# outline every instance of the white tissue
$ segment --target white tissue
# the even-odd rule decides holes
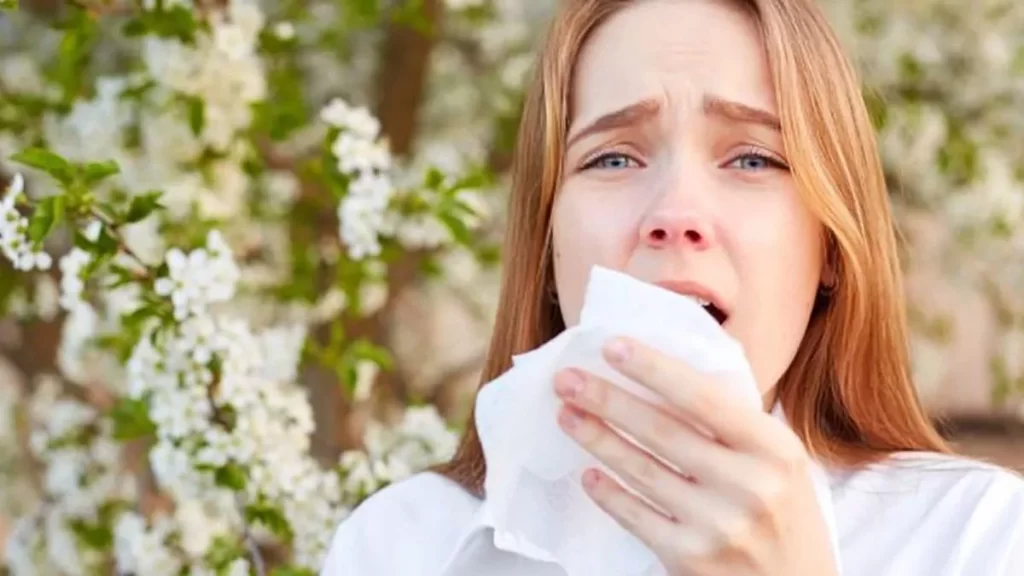
[[[539,348],[513,358],[513,368],[482,388],[476,403],[476,423],[487,464],[485,489],[494,527],[506,537],[511,537],[543,559],[557,561],[573,576],[659,574],[660,566],[651,552],[592,502],[580,485],[581,473],[589,466],[612,472],[564,433],[556,422],[561,402],[552,390],[553,375],[564,367],[577,367],[602,377],[650,401],[661,402],[649,389],[624,377],[605,363],[600,349],[611,336],[631,336],[704,372],[722,374],[721,382],[734,390],[737,401],[760,407],[761,398],[741,345],[726,334],[722,327],[692,299],[605,268],[595,267],[591,272],[580,322]]]

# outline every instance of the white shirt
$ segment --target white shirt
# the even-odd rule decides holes
[[[1024,576],[1024,479],[1010,471],[965,459],[925,453],[898,453],[886,461],[847,473],[819,468],[830,506],[823,512],[830,521],[842,576]],[[487,500],[479,500],[451,481],[434,473],[421,473],[382,489],[363,502],[337,529],[320,576],[571,576],[555,563],[542,561],[529,545],[495,527],[488,516]]]

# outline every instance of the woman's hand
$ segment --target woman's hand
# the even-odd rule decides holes
[[[586,471],[583,484],[595,502],[652,549],[671,575],[834,576],[836,571],[830,540],[809,473],[811,462],[798,437],[782,422],[768,414],[737,402],[728,387],[676,360],[634,341],[618,338],[605,348],[605,357],[615,369],[663,397],[668,403],[660,408],[593,375],[575,369],[557,375],[554,389],[565,402],[560,418],[562,428],[632,487],[662,510],[663,514],[628,492],[612,478],[596,470]],[[659,458],[652,457],[609,428],[608,423],[629,436]],[[696,431],[695,426],[713,436]]]

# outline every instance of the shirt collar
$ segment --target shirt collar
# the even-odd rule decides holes
[[[469,522],[457,540],[457,544],[445,563],[441,574],[447,576],[450,568],[454,566],[460,555],[466,552],[471,540],[482,532],[492,529],[493,537],[493,546],[498,549],[542,562],[554,562],[553,557],[543,549],[497,526],[490,503],[485,496]],[[832,498],[831,475],[826,466],[816,460],[812,460],[810,471],[811,478],[829,535],[834,557],[837,561],[837,570],[839,570],[838,561],[840,552],[838,538],[838,530]],[[772,416],[780,419],[789,426],[789,421],[778,401],[771,411]]]

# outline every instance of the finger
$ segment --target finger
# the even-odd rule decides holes
[[[699,522],[702,517],[721,516],[737,506],[724,502],[725,496],[710,490],[704,489],[668,468],[647,452],[624,439],[600,421],[571,406],[564,406],[559,419],[562,426],[570,436],[617,475],[636,492],[648,500],[663,513],[675,519],[686,522]]]
[[[775,427],[764,424],[775,421],[759,409],[754,409],[739,401],[736,393],[720,381],[720,376],[703,373],[680,361],[629,338],[615,338],[605,348],[605,357],[612,366],[624,375],[646,386],[661,396],[687,420],[702,428],[722,442],[739,450],[752,453],[773,453],[778,442],[783,441]]]
[[[745,497],[750,477],[756,477],[761,468],[753,457],[732,450],[714,441],[663,409],[603,379],[580,370],[570,369],[556,375],[555,390],[563,400],[608,423],[617,430],[627,435],[676,472],[700,483],[716,488],[732,498]]]
[[[658,557],[666,564],[683,566],[687,558],[709,557],[717,546],[717,542],[710,538],[708,533],[682,522],[675,522],[656,511],[628,491],[616,480],[597,470],[591,469],[584,473],[583,484],[587,493],[597,505],[611,516],[625,529],[647,544]]]

